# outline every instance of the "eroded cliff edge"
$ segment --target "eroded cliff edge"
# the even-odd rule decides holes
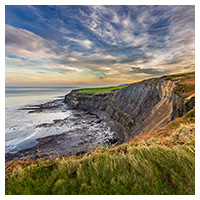
[[[80,93],[81,90],[75,90],[65,96],[65,103],[76,109],[81,109],[90,111],[106,118],[110,124],[113,120],[117,129],[121,128],[120,133],[118,135],[120,142],[128,140],[139,134],[145,134],[165,125],[172,120],[183,115],[195,106],[194,82],[195,78],[195,72],[190,73],[174,75],[145,80],[140,82],[131,84],[127,87],[120,89],[116,89],[108,92],[100,93]]]

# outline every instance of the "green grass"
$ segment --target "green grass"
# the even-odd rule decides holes
[[[170,80],[175,80],[176,82],[175,86],[173,90],[174,93],[178,94],[178,95],[183,97],[183,99],[187,98],[189,95],[195,92],[195,72],[191,72],[193,73],[180,74],[179,76],[177,75],[178,76],[173,75]]]
[[[195,72],[188,72],[190,73],[186,73],[174,74],[161,77],[162,78],[165,80],[180,80],[184,81],[189,79],[193,79],[195,76]]]
[[[173,90],[173,92],[179,95],[180,95],[185,92],[185,93],[189,93],[195,90],[195,85],[193,84],[181,84],[177,83]],[[185,98],[188,96],[184,95],[187,96]]]
[[[67,159],[56,159],[55,165],[48,167],[44,167],[30,173],[32,169],[37,168],[39,164],[15,171],[7,181],[6,186],[6,194],[49,194],[101,194],[164,194],[194,194],[195,187],[194,183],[195,173],[195,164],[194,153],[189,147],[181,148],[177,147],[171,148],[158,146],[146,147],[134,147],[130,145],[126,145],[125,151],[122,150],[123,144],[121,150],[117,153],[105,148],[100,148],[90,154],[79,159],[75,158]],[[31,173],[27,176],[25,175]]]
[[[195,106],[193,109],[186,113],[183,117],[183,119],[187,119],[190,120],[191,123],[195,123]]]
[[[110,87],[94,88],[87,88],[80,90],[78,90],[78,93],[81,94],[90,94],[99,93],[97,94],[101,93],[100,94],[109,92],[114,90],[118,90],[129,86],[128,84],[126,85],[118,86]]]

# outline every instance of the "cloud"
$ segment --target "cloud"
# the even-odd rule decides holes
[[[45,40],[42,38],[29,31],[22,29],[16,28],[12,26],[8,25],[5,25],[5,41],[6,47],[13,47],[23,49],[30,51],[36,51],[39,49],[46,49],[44,45],[43,44]]]
[[[97,76],[98,79],[104,79],[108,77],[105,73],[101,73],[103,74]]]
[[[16,55],[23,58],[31,60],[37,60],[46,59],[51,57],[51,58],[56,56],[54,49],[58,48],[57,47],[55,42],[46,40],[43,38],[31,32],[24,29],[16,28],[12,26],[6,24],[5,29],[5,37],[6,53],[10,55]]]
[[[67,66],[63,66],[61,65],[56,68],[56,69],[62,72],[82,72],[82,70],[78,68]]]
[[[81,43],[79,44],[88,49],[90,49],[91,48],[93,44],[92,43],[90,40],[85,40],[78,42]]]
[[[69,41],[72,41],[77,43],[81,46],[87,49],[88,49],[92,48],[93,44],[90,40],[86,39],[81,40],[79,39],[72,38],[68,37],[64,37]]]
[[[36,73],[43,74],[50,74],[48,72],[40,71],[39,71]]]
[[[67,60],[72,62],[76,62],[78,60],[76,58],[72,57],[68,57]]]
[[[168,74],[169,72],[168,70],[162,71],[159,70],[154,68],[143,68],[131,67],[131,69],[130,73],[136,73],[134,74],[142,73],[155,76],[160,76],[164,74]]]
[[[30,68],[34,68],[38,69],[38,74],[54,73],[58,76],[63,74],[66,76],[72,74],[71,79],[82,74],[82,79],[86,74],[90,77],[96,78],[100,81],[103,79],[107,81],[112,79],[126,81],[136,80],[151,76],[159,76],[167,73],[192,71],[194,70],[195,40],[194,6],[30,6],[26,7],[20,6],[15,6],[14,11],[18,9],[18,13],[22,13],[21,17],[17,16],[16,12],[11,12],[14,7],[10,7],[11,11],[7,14],[6,35],[6,67]],[[10,17],[15,16],[16,20]],[[25,18],[22,16],[30,16]]]

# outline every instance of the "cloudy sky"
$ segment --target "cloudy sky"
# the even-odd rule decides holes
[[[134,82],[147,78],[169,74],[194,71],[195,63],[195,15],[194,6],[6,6],[5,19],[5,30],[6,52],[5,60],[6,86],[77,86],[82,87],[115,85]]]

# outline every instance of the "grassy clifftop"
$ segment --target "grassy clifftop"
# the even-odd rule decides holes
[[[127,84],[128,85],[116,86],[110,87],[94,88],[87,88],[79,90],[78,89],[78,94],[100,94],[110,92],[115,90],[119,90],[123,88],[130,86]]]
[[[194,124],[195,113],[194,109],[181,118],[178,118],[155,133],[136,137],[135,139],[117,147],[99,147],[95,150],[82,156],[73,156],[69,158],[56,158],[45,160],[35,160],[13,161],[6,165],[6,194],[194,194],[195,190],[195,147]]]

